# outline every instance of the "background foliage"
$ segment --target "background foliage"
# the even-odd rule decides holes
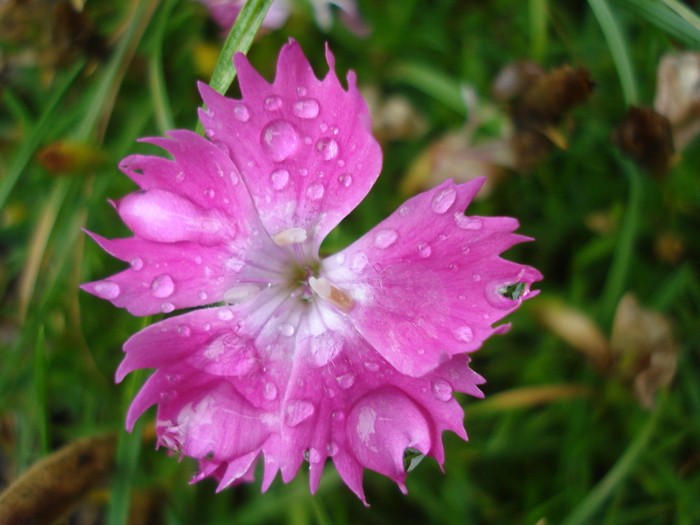
[[[510,0],[359,0],[360,12],[372,32],[361,39],[337,21],[326,34],[315,25],[309,4],[299,1],[284,28],[259,35],[248,54],[256,67],[270,79],[280,46],[291,36],[299,41],[320,76],[326,72],[323,42],[329,42],[341,73],[354,68],[362,85],[374,85],[383,96],[402,94],[427,122],[426,133],[384,142],[384,171],[368,198],[328,240],[328,251],[347,245],[391,212],[405,199],[398,188],[416,156],[444,133],[462,127],[467,114],[459,86],[472,85],[484,102],[490,101],[492,80],[504,66],[517,59],[535,60],[546,70],[565,64],[587,67],[597,87],[585,105],[574,110],[566,150],[556,149],[530,173],[508,172],[488,198],[472,205],[470,214],[515,216],[521,221],[521,232],[538,240],[512,249],[506,256],[543,271],[542,293],[510,318],[515,328],[507,335],[492,337],[474,357],[473,368],[487,378],[485,401],[462,398],[470,442],[445,434],[447,460],[444,475],[433,461],[423,461],[408,477],[409,496],[403,496],[388,479],[367,471],[365,485],[370,509],[358,502],[328,464],[318,495],[310,497],[304,472],[287,486],[277,480],[266,494],[259,494],[259,481],[214,495],[214,482],[187,483],[196,466],[188,459],[181,462],[154,448],[152,410],[131,436],[122,432],[125,409],[145,374],[134,374],[121,385],[112,384],[124,340],[148,323],[78,290],[79,283],[113,274],[122,267],[81,234],[82,227],[109,237],[129,235],[105,199],[121,197],[135,188],[115,167],[127,153],[156,151],[134,140],[176,127],[196,128],[197,80],[206,80],[223,37],[200,4],[184,0],[90,0],[83,6],[101,40],[71,43],[76,31],[70,28],[66,49],[46,38],[54,4],[36,2],[38,19],[25,21],[27,36],[2,41],[0,132],[0,292],[0,487],[7,485],[38,459],[76,438],[113,430],[120,432],[116,473],[94,491],[67,523],[165,523],[169,524],[318,523],[523,523],[686,524],[700,523],[700,329],[700,179],[697,141],[691,143],[666,176],[654,178],[621,157],[609,140],[631,104],[652,105],[661,55],[700,46],[700,21],[692,7],[673,0],[514,1]],[[618,300],[627,290],[671,320],[678,354],[678,374],[651,411],[642,407],[620,373],[599,370],[571,344],[539,321],[548,304],[568,305],[588,317],[609,337]],[[36,153],[59,143],[68,148],[66,168],[47,164]],[[659,251],[660,239],[671,237],[677,250],[672,258]],[[590,228],[590,217],[605,217],[607,228]]]

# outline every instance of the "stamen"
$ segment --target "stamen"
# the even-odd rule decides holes
[[[290,228],[282,231],[273,236],[273,240],[277,245],[282,246],[287,246],[304,242],[307,238],[307,232],[302,228]]]
[[[348,313],[353,307],[354,303],[352,299],[342,291],[334,286],[324,277],[319,278],[311,277],[309,279],[309,284],[313,291],[321,297],[341,310]]]
[[[224,300],[229,304],[238,304],[246,301],[250,299],[260,292],[260,288],[254,284],[250,283],[244,283],[231,288],[224,293]]]

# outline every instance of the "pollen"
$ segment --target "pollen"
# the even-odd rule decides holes
[[[311,276],[309,279],[309,284],[312,290],[323,299],[334,305],[343,312],[349,312],[352,308],[354,304],[353,300],[345,293],[331,284],[325,277],[316,278]]]

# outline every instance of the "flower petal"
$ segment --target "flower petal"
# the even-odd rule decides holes
[[[423,375],[456,354],[477,350],[484,340],[497,331],[491,326],[518,307],[522,300],[535,294],[529,290],[530,283],[541,279],[541,274],[533,268],[503,260],[498,256],[502,251],[529,238],[510,233],[519,225],[516,220],[508,218],[466,217],[463,211],[484,180],[478,179],[458,186],[449,181],[408,201],[396,212],[344,251],[324,261],[324,275],[352,299],[354,307],[348,315],[355,327],[379,353],[402,373],[417,377]],[[507,287],[513,285],[516,295],[510,294]]]
[[[317,250],[326,234],[361,201],[374,183],[381,169],[381,150],[371,134],[368,109],[357,88],[355,76],[351,71],[348,75],[348,91],[343,89],[334,71],[334,59],[328,50],[326,55],[331,70],[322,81],[317,80],[309,63],[296,42],[290,41],[279,54],[277,74],[273,84],[267,84],[251,66],[244,55],[238,53],[235,58],[243,99],[237,100],[227,99],[201,83],[199,88],[209,110],[200,112],[200,117],[213,141],[229,154],[245,180],[264,225],[271,236],[292,228],[303,228],[313,240],[313,250]]]

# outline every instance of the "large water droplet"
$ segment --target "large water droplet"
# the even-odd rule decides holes
[[[290,427],[295,427],[311,417],[315,413],[315,408],[313,404],[306,400],[293,400],[286,406],[284,415],[285,423]]]
[[[431,391],[434,396],[439,400],[445,402],[451,400],[453,396],[453,390],[451,385],[446,381],[442,379],[436,378],[431,383]]]
[[[358,272],[366,268],[369,262],[367,255],[363,252],[356,252],[352,257],[350,263],[350,268],[354,271]]]
[[[243,103],[237,103],[233,110],[234,116],[238,121],[243,122],[247,122],[250,118],[250,114],[248,109]]]
[[[278,393],[278,389],[276,385],[271,382],[265,383],[263,394],[266,399],[270,401],[276,399]]]
[[[319,183],[315,183],[308,187],[307,192],[307,196],[312,200],[318,200],[322,198],[325,190],[323,184]]]
[[[220,320],[225,321],[229,321],[233,319],[234,318],[234,314],[230,309],[226,308],[223,308],[218,311],[217,315]]]
[[[419,255],[423,258],[427,258],[431,255],[432,251],[431,246],[427,243],[419,243],[417,248],[418,248]]]
[[[306,119],[311,119],[317,117],[319,113],[320,108],[318,102],[314,99],[309,98],[297,101],[293,106],[293,113],[298,117]]]
[[[457,193],[454,187],[450,186],[435,193],[431,202],[431,208],[436,214],[445,214],[455,201]]]
[[[296,150],[298,143],[298,136],[292,124],[284,120],[274,120],[264,127],[261,133],[260,140],[261,145],[265,153],[275,162],[280,162],[286,159]]]
[[[271,181],[272,185],[275,190],[281,190],[285,188],[288,182],[289,178],[289,174],[288,170],[284,169],[279,169],[271,172]]]
[[[339,386],[343,389],[347,389],[353,386],[356,378],[355,374],[350,373],[346,373],[336,378]]]
[[[394,244],[398,237],[398,233],[392,229],[379,230],[375,235],[374,242],[374,246],[383,249],[387,248],[393,244]]]
[[[345,174],[341,174],[338,178],[338,181],[341,186],[346,187],[346,188],[351,186],[353,182],[353,180],[352,176],[348,173],[343,173]]]
[[[134,257],[131,261],[131,266],[133,270],[138,271],[142,269],[144,265],[144,264],[143,260],[139,257]]]
[[[471,328],[467,326],[463,326],[453,330],[452,333],[453,337],[459,341],[467,343],[472,342],[474,337],[473,332]]]
[[[482,228],[483,224],[482,220],[478,217],[468,217],[461,213],[455,213],[454,217],[456,225],[461,229],[468,230],[478,230]]]
[[[97,296],[104,299],[111,300],[116,299],[120,295],[121,291],[120,286],[116,282],[110,281],[104,281],[97,283],[94,287],[94,291]]]
[[[279,326],[279,330],[281,334],[285,336],[290,337],[295,334],[295,327],[290,324],[286,324],[286,323]]]
[[[173,303],[169,302],[165,302],[161,304],[161,312],[165,313],[169,313],[173,311],[174,311],[175,307]]]
[[[274,111],[280,109],[282,105],[282,101],[280,97],[276,96],[269,96],[264,102],[264,108],[268,111]]]
[[[162,274],[157,277],[152,281],[151,286],[151,293],[154,297],[161,298],[165,298],[170,296],[174,292],[175,286],[172,278],[167,274]]]
[[[333,159],[338,156],[339,148],[338,144],[333,138],[323,137],[317,141],[315,146],[316,150],[323,159],[327,161]]]

